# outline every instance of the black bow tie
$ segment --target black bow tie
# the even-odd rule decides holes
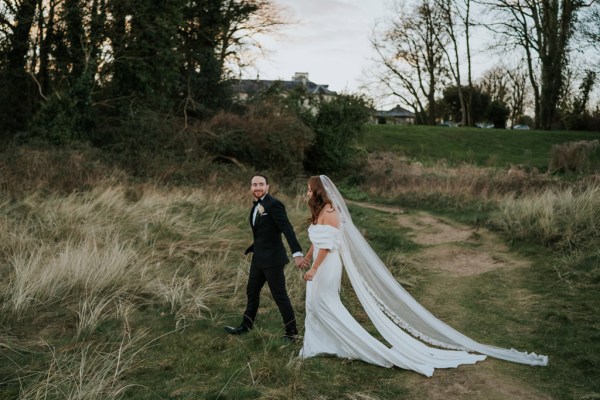
[[[261,203],[262,201],[262,199],[258,199],[258,200],[253,201],[253,205],[256,206],[256,205]]]

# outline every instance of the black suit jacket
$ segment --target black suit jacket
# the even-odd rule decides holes
[[[284,235],[292,253],[301,252],[301,247],[296,237],[292,226],[289,220],[283,203],[277,199],[267,194],[263,199],[261,203],[264,209],[262,215],[258,214],[254,226],[252,223],[253,209],[251,209],[249,220],[253,233],[253,244],[246,250],[245,255],[253,251],[252,265],[263,268],[284,267],[289,261],[282,239],[282,234]]]

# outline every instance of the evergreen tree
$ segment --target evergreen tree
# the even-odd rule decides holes
[[[354,164],[357,160],[357,144],[364,134],[365,124],[369,121],[370,111],[368,102],[363,97],[352,95],[339,95],[330,101],[321,101],[317,103],[318,109],[314,118],[310,118],[305,122],[315,131],[315,137],[313,145],[307,152],[305,160],[305,167],[309,172],[332,173],[342,171]]]
[[[23,129],[27,121],[35,111],[36,105],[34,98],[35,89],[27,72],[28,53],[31,46],[30,34],[34,23],[36,7],[38,2],[34,0],[22,0],[14,3],[10,9],[14,13],[3,16],[3,29],[6,33],[5,42],[2,46],[2,61],[0,75],[0,138],[7,138],[9,132]],[[3,5],[3,10],[8,12],[9,8]]]

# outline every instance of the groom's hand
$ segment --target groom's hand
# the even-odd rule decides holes
[[[304,263],[304,257],[302,256],[297,256],[293,258],[295,264],[297,268],[302,268]]]
[[[311,261],[309,258],[310,257],[305,257],[303,263],[301,267],[302,269],[306,269],[310,267]]]

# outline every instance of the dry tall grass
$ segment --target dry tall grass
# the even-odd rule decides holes
[[[175,190],[165,193],[151,187],[144,187],[139,201],[128,200],[127,189],[123,186],[96,188],[89,192],[44,198],[37,195],[29,196],[16,206],[8,203],[3,204],[2,254],[8,257],[10,269],[4,273],[8,278],[4,287],[4,309],[19,316],[32,311],[38,304],[47,306],[51,303],[76,301],[81,307],[80,315],[89,315],[109,298],[121,300],[146,296],[156,292],[156,286],[180,285],[179,279],[172,278],[179,268],[167,269],[174,266],[203,266],[222,265],[228,263],[227,250],[232,244],[237,230],[228,219],[235,210],[234,204],[224,208],[225,200],[237,196],[222,192],[209,193],[201,190]],[[214,282],[214,268],[199,268],[198,280],[207,284]]]
[[[576,182],[568,182],[547,173],[541,173],[535,169],[528,169],[518,166],[514,166],[507,170],[495,168],[484,168],[466,164],[456,167],[450,167],[442,163],[432,166],[425,166],[419,162],[400,157],[392,153],[377,153],[369,156],[365,174],[369,178],[365,185],[370,194],[382,198],[394,199],[398,197],[424,199],[435,205],[438,199],[444,199],[456,206],[469,202],[498,204],[507,196],[515,195],[519,196],[530,195],[534,196],[548,189],[565,190],[572,188],[583,188],[594,185],[600,184],[600,175],[581,176]]]
[[[66,149],[56,149],[42,150],[30,148],[23,146],[0,153],[0,193],[13,195],[25,192],[34,192],[42,190],[60,191],[64,193],[68,193],[74,190],[89,189],[101,181],[106,182],[111,179],[114,183],[125,180],[127,174],[101,161],[97,150],[87,149],[74,150]]]
[[[600,243],[600,184],[594,184],[581,190],[570,188],[561,190],[553,189],[547,189],[539,194],[519,197],[507,196],[500,203],[499,211],[491,221],[494,227],[503,231],[514,240],[532,240],[554,247],[570,249],[583,249],[596,246]]]
[[[32,382],[22,388],[19,399],[41,400],[51,398],[56,398],[72,400],[103,399],[118,399],[123,397],[125,390],[131,387],[124,379],[129,371],[136,367],[140,351],[144,349],[145,332],[141,332],[134,337],[124,336],[121,342],[116,344],[102,343],[94,345],[86,344],[81,344],[72,349],[66,350],[58,350],[47,345],[47,352],[51,355],[47,370],[35,373],[28,377]]]
[[[150,185],[130,187],[108,183],[89,191],[67,195],[34,193],[19,200],[0,199],[0,273],[1,323],[10,333],[1,350],[26,352],[40,347],[31,340],[51,340],[52,332],[61,331],[79,344],[67,351],[49,344],[45,347],[45,369],[25,372],[16,364],[12,378],[21,381],[23,398],[42,398],[57,396],[76,399],[118,398],[128,385],[121,379],[133,365],[143,343],[131,329],[129,321],[141,306],[156,304],[174,316],[175,328],[183,328],[189,321],[207,316],[213,301],[233,290],[233,278],[239,261],[241,215],[246,216],[246,193],[219,190],[183,189],[162,190]],[[88,340],[100,325],[108,321],[115,321],[122,327],[123,343],[116,348],[111,345],[89,345]],[[230,256],[229,249],[236,249],[235,257]]]
[[[31,312],[38,304],[44,307],[51,307],[56,303],[72,301],[79,304],[78,314],[91,322],[90,316],[96,314],[110,302],[142,295],[147,285],[145,277],[149,275],[148,264],[138,257],[132,247],[117,236],[113,236],[100,246],[93,236],[88,236],[79,243],[70,240],[59,244],[42,244],[36,248],[26,249],[14,255],[10,261],[12,269],[6,291],[3,307],[18,316]]]
[[[369,180],[366,184],[370,193],[378,197],[396,201],[400,197],[404,203],[424,201],[430,205],[440,205],[457,210],[469,203],[492,210],[499,210],[489,222],[491,226],[501,231],[514,240],[529,240],[560,249],[590,248],[600,242],[600,175],[589,174],[580,176],[575,180],[565,180],[547,173],[515,167],[505,170],[490,168],[481,168],[470,165],[451,167],[442,164],[428,166],[388,153],[370,155],[368,166]]]

